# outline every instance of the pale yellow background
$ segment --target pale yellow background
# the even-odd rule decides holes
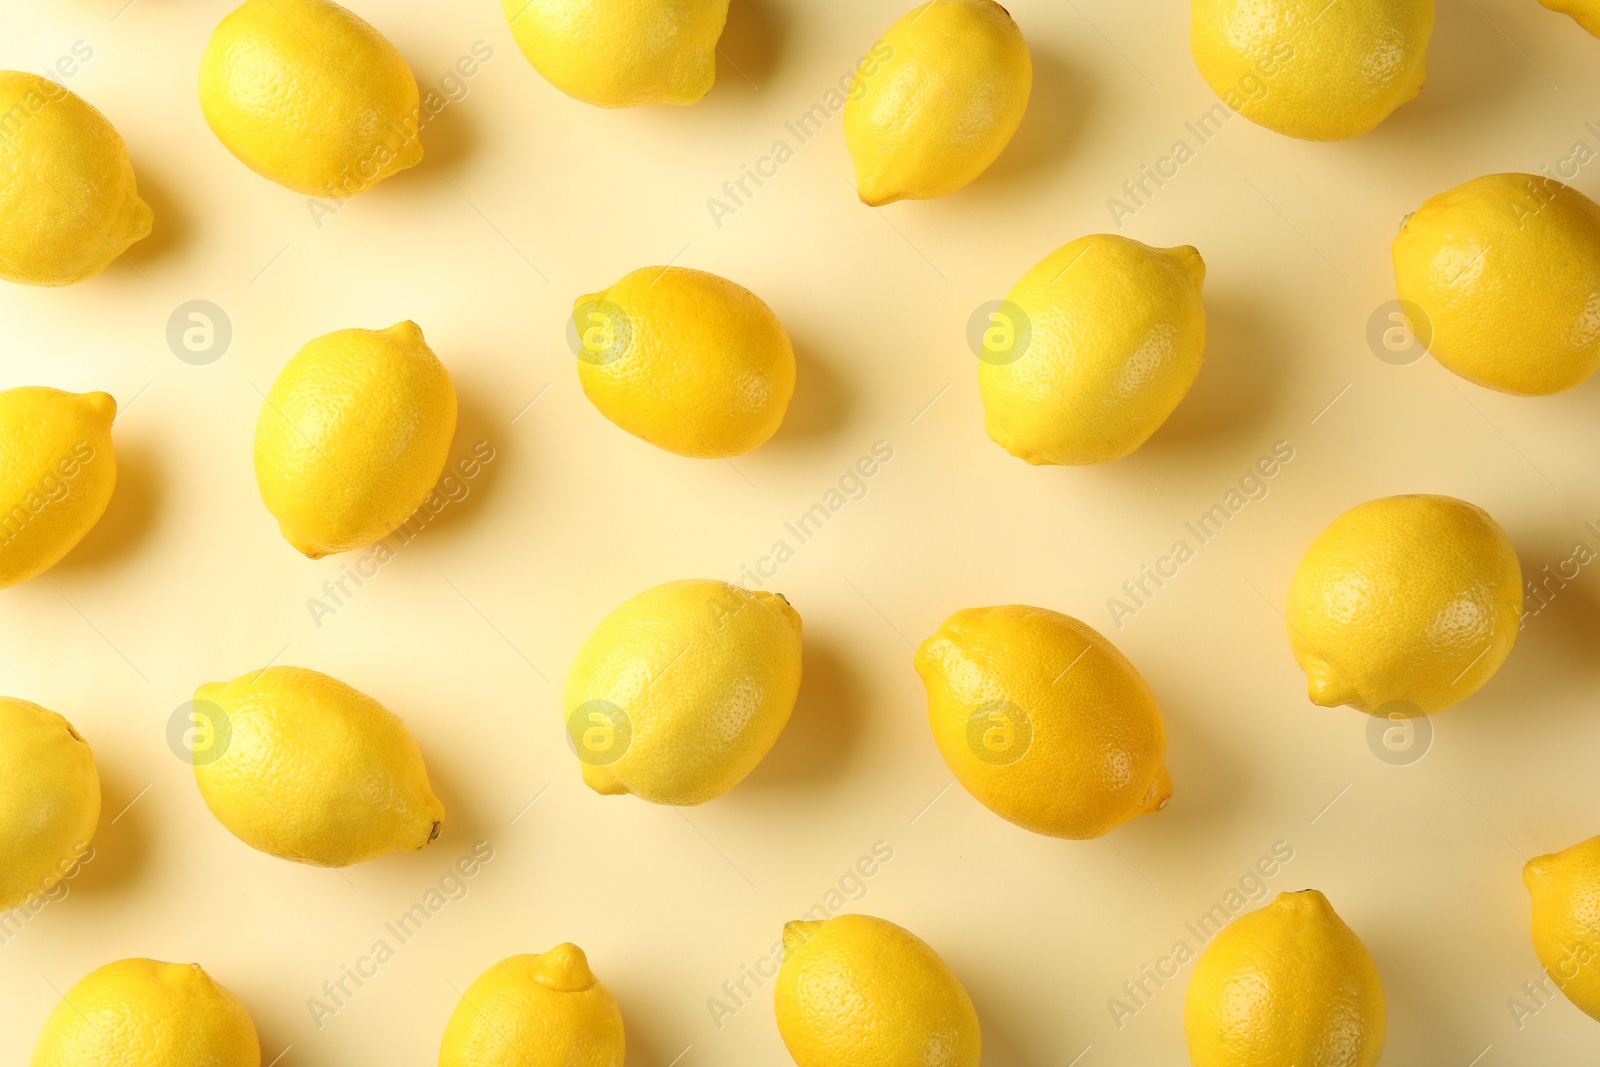
[[[257,177],[224,151],[199,115],[194,74],[222,0],[3,0],[0,66],[45,71],[82,40],[94,56],[65,83],[105,111],[128,140],[157,232],[99,278],[63,291],[0,287],[0,382],[115,393],[121,485],[102,526],[48,577],[0,594],[0,690],[62,711],[93,743],[107,792],[95,861],[0,952],[0,1067],[21,1066],[58,991],[123,955],[199,962],[245,1000],[282,1067],[430,1064],[459,989],[503,955],[579,942],[626,1012],[630,1065],[749,1067],[787,1062],[765,989],[718,1028],[707,1005],[880,840],[895,853],[850,907],[896,920],[935,945],[972,991],[991,1067],[1183,1064],[1183,972],[1119,1030],[1107,1005],[1280,840],[1295,852],[1270,889],[1321,888],[1374,952],[1389,994],[1389,1065],[1574,1064],[1595,1058],[1600,1027],[1561,999],[1516,1027],[1506,1002],[1541,971],[1529,944],[1523,860],[1600,833],[1595,765],[1600,583],[1589,567],[1529,624],[1502,672],[1472,701],[1439,717],[1432,750],[1414,766],[1387,766],[1368,749],[1364,715],[1308,705],[1277,614],[1299,552],[1334,515],[1367,498],[1410,490],[1451,493],[1483,505],[1507,527],[1531,571],[1600,542],[1595,382],[1553,399],[1515,400],[1455,380],[1430,360],[1399,368],[1375,359],[1364,338],[1369,315],[1393,294],[1387,247],[1400,217],[1429,195],[1484,172],[1558,167],[1580,141],[1600,149],[1600,41],[1531,0],[1443,0],[1423,95],[1368,137],[1336,146],[1296,142],[1235,119],[1122,230],[1152,244],[1195,243],[1207,258],[1211,353],[1191,397],[1134,460],[1086,470],[1028,468],[985,438],[968,317],[1059,244],[1112,225],[1105,203],[1215,101],[1191,62],[1183,4],[1011,0],[1038,64],[1035,99],[1020,134],[991,174],[948,200],[871,211],[855,203],[839,119],[802,147],[783,125],[812,107],[901,12],[899,0],[735,0],[717,87],[697,107],[606,113],[560,96],[522,60],[495,1],[354,0],[432,87],[481,39],[495,53],[424,135],[428,158],[318,225],[303,198]],[[580,641],[608,610],[644,586],[683,576],[738,577],[880,439],[895,456],[772,581],[805,616],[806,682],[791,725],[766,764],[724,799],[683,813],[586,790],[559,723],[559,685]],[[1004,824],[951,783],[929,735],[911,648],[958,607],[1011,602],[1046,604],[1103,628],[1144,672],[1167,710],[1174,802],[1097,842],[1050,841]],[[446,513],[319,628],[306,604],[353,556],[308,563],[282,541],[256,494],[249,450],[263,391],[299,345],[327,330],[415,319],[455,377],[463,405],[457,456],[486,440],[497,457]],[[450,816],[438,843],[342,872],[295,866],[249,850],[210,817],[165,728],[195,686],[278,659],[347,679],[403,716],[419,739]],[[562,328],[571,301],[639,266],[671,261],[729,275],[764,296],[790,329],[800,356],[800,386],[786,426],[770,445],[733,463],[688,461],[653,449],[607,423],[582,396]],[[1146,608],[1114,629],[1105,603],[1281,439],[1296,457]],[[319,1030],[306,1003],[481,840],[496,857]],[[232,318],[233,347],[209,367],[180,363],[164,340],[168,316],[190,299],[214,300]],[[797,150],[774,179],[719,229],[705,201],[783,138]],[[1600,165],[1573,180],[1600,195]]]

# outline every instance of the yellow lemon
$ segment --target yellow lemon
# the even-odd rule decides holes
[[[1378,969],[1361,939],[1342,921],[1322,892],[1308,890],[1280,894],[1272,904],[1234,920],[1211,941],[1197,962],[1186,996],[1184,1025],[1192,1067],[1239,1067],[1270,1064],[1276,1067],[1374,1067],[1379,1061],[1386,1034],[1386,1002]]]
[[[1096,838],[1139,815],[1161,810],[1174,793],[1164,761],[1166,734],[1161,710],[1143,677],[1110,641],[1081,621],[1040,607],[1012,606],[959,610],[916,650],[915,664],[928,692],[930,725],[939,750],[956,778],[978,800],[1001,817],[1035,833],[1075,839]]]
[[[1532,937],[1536,954],[1555,983],[1574,1005],[1594,1019],[1600,1019],[1600,837],[1595,837],[1560,852],[1535,858],[1524,866],[1524,881],[1532,899]]]
[[[251,1016],[236,996],[211,978],[198,964],[176,964],[144,959],[124,959],[103,966],[83,978],[63,998],[48,1017],[33,1052],[31,1067],[199,1067],[260,1067],[260,1043]]]
[[[417,324],[407,321],[381,331],[347,328],[310,341],[283,369],[268,394],[257,424],[254,447],[256,476],[262,498],[291,545],[312,559],[372,544],[401,526],[425,500],[444,468],[456,427],[457,399],[449,373],[427,345]]]
[[[85,855],[97,827],[101,805],[100,783],[90,746],[64,717],[24,700],[0,696],[0,818],[0,840],[4,840],[5,861],[0,866],[0,912],[7,912],[47,893],[73,871]]]
[[[746,453],[769,440],[781,424],[795,388],[795,359],[790,339],[772,310],[751,291],[713,274],[685,268],[652,266],[631,272],[605,291],[578,298],[572,311],[578,341],[579,375],[583,390],[599,411],[622,429],[665,450],[696,458],[719,458]]]
[[[73,394],[46,387],[25,387],[0,391],[0,589],[14,585],[46,572],[64,557],[98,522],[109,504],[116,482],[116,462],[111,433],[117,402],[106,393]]]
[[[1292,137],[1322,141],[1344,140],[1366,133],[1418,94],[1425,80],[1427,53],[1434,22],[1434,0],[1192,0],[1191,47],[1199,71],[1226,107],[1267,128]]]
[[[1310,701],[1323,706],[1349,705],[1371,714],[1408,717],[1436,712],[1463,701],[1491,678],[1509,654],[1520,628],[1523,600],[1522,572],[1513,545],[1502,528],[1482,509],[1454,498],[1432,495],[1405,495],[1374,500],[1350,509],[1331,523],[1310,545],[1291,580],[1286,614],[1293,653],[1307,676]]]
[[[206,49],[200,66],[199,93],[203,114],[216,136],[235,157],[262,176],[309,197],[346,198],[362,192],[384,179],[421,161],[419,91],[412,72],[394,46],[367,22],[330,0],[248,0],[220,22]]]
[[[1600,37],[1600,0],[1539,0],[1545,7],[1551,10],[1569,15],[1591,34]]]
[[[848,913],[823,921],[793,921],[783,931],[784,956],[775,985],[775,1011],[781,1036],[797,1067],[978,1067],[982,1055],[979,1019],[965,988],[941,957],[927,944],[908,931],[883,919]]]
[[[1422,322],[1412,325],[1431,334],[1427,349],[1445,368],[1477,384],[1516,395],[1547,395],[1577,386],[1600,365],[1600,205],[1570,187],[1547,177],[1506,173],[1480,177],[1430,199],[1406,219],[1391,248],[1399,298],[1420,309]]]
[[[193,712],[199,737],[193,756],[195,778],[209,809],[230,832],[250,846],[280,858],[325,867],[345,867],[398,850],[419,850],[439,835],[445,810],[431,789],[420,749],[402,721],[372,698],[329,676],[299,667],[269,667],[226,682],[202,685],[195,693]]]
[[[611,108],[656,104],[686,105],[698,101],[711,89],[716,73],[716,44],[723,31],[730,0],[503,0],[503,9],[521,51],[542,76],[567,95],[591,104]]]
[[[1205,357],[1206,329],[1202,293],[1205,264],[1193,246],[1159,249],[1116,235],[1090,235],[1063,246],[1028,272],[994,313],[980,353],[979,380],[989,436],[1008,451],[1032,464],[1088,465],[1124,457],[1144,443],[1177,407],[1197,377]]]
[[[623,1067],[625,1039],[622,1015],[614,998],[591,970],[583,950],[567,942],[541,955],[526,954],[509,957],[487,970],[470,985],[448,1022],[439,1056],[439,1067]]]
[[[0,70],[0,279],[39,286],[66,286],[98,273],[152,231],[153,213],[137,192],[135,175],[123,140],[102,112],[56,82],[31,73]]]
[[[1020,29],[1005,9],[993,0],[932,0],[909,11],[886,32],[859,64],[844,110],[845,139],[855,164],[859,198],[874,207],[905,199],[929,199],[947,195],[971,183],[995,161],[1012,139],[1028,107],[1033,75],[1030,52]]]
[[[769,752],[786,725],[797,697],[801,674],[801,618],[782,596],[713,580],[679,580],[648,589],[620,605],[587,637],[568,674],[563,705],[570,739],[581,762],[584,782],[601,795],[629,793],[654,803],[688,806],[715,799],[743,780]]]

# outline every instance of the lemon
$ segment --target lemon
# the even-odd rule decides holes
[[[1572,1003],[1589,1016],[1600,1020],[1600,837],[1595,837],[1553,855],[1538,856],[1525,865],[1523,876],[1532,900],[1532,937],[1535,951],[1551,978]]]
[[[73,394],[46,387],[24,387],[0,391],[0,589],[37,577],[55,565],[98,523],[108,505],[116,484],[116,462],[111,432],[117,402],[106,393]]]
[[[138,195],[135,176],[123,139],[100,111],[56,82],[28,72],[0,71],[0,279],[39,286],[65,286],[95,275],[152,231],[153,213]]]
[[[0,697],[0,810],[0,840],[4,840],[5,861],[0,866],[0,914],[47,893],[74,870],[87,851],[97,826],[101,807],[100,783],[90,746],[64,717],[21,699]]]
[[[801,674],[801,617],[782,596],[710,580],[680,580],[653,587],[629,599],[604,619],[583,644],[567,676],[563,704],[569,735],[580,760],[584,782],[601,795],[629,793],[656,804],[696,805],[719,797],[745,778],[768,753],[786,725],[797,697]]]
[[[980,357],[979,380],[989,436],[1008,451],[1032,464],[1088,465],[1124,457],[1144,443],[1177,407],[1197,377],[1205,356],[1206,330],[1202,291],[1206,265],[1194,247],[1153,248],[1124,237],[1103,234],[1084,237],[1063,246],[1028,272],[993,315]]]
[[[1037,834],[1077,839],[1098,837],[1141,814],[1158,811],[1168,803],[1174,788],[1164,763],[1166,733],[1161,711],[1143,677],[1112,643],[1081,621],[1047,609],[1014,605],[956,611],[916,650],[915,666],[928,692],[930,726],[940,751],[955,777],[980,802],[1005,819]]]
[[[221,21],[205,50],[200,66],[199,93],[202,111],[214,134],[235,157],[263,177],[310,197],[346,198],[362,192],[388,177],[421,161],[419,90],[412,72],[396,48],[366,21],[329,0],[248,0]]]
[[[202,740],[195,750],[194,773],[204,800],[221,823],[245,844],[277,857],[319,866],[344,867],[402,849],[419,850],[438,836],[445,810],[432,791],[419,747],[401,720],[368,696],[327,675],[297,667],[269,667],[226,682],[199,686],[192,705]]]
[[[48,1017],[33,1052],[31,1067],[240,1067],[259,1067],[261,1060],[258,1036],[248,1011],[231,992],[214,981],[198,964],[175,964],[146,959],[124,959],[103,966],[83,978],[62,999]]]
[[[988,169],[1008,145],[1027,111],[1034,76],[1030,53],[1021,31],[1006,9],[991,0],[932,0],[911,10],[892,26],[862,60],[843,111],[846,140],[855,165],[858,195],[863,202],[874,207],[905,199],[933,199],[965,187]]]
[[[291,545],[312,559],[372,544],[401,526],[426,499],[444,468],[456,427],[457,399],[449,373],[432,352],[415,323],[406,321],[381,331],[347,328],[310,341],[285,367],[268,393],[255,432],[255,467],[260,495]]]
[[[1551,10],[1569,15],[1591,34],[1600,37],[1600,0],[1539,0],[1545,7]]]
[[[591,104],[611,108],[656,104],[686,105],[698,101],[711,89],[716,73],[716,44],[723,31],[730,0],[503,0],[503,9],[521,51],[542,76],[567,95]]]
[[[578,298],[572,319],[579,338],[579,375],[583,390],[599,411],[622,429],[667,451],[699,459],[745,454],[770,439],[781,424],[795,388],[795,359],[790,339],[772,310],[750,290],[710,273],[678,267],[652,267],[633,271],[606,290]]]
[[[1287,611],[1288,633],[1295,657],[1307,675],[1311,702],[1330,707],[1346,704],[1372,714],[1407,717],[1436,712],[1463,701],[1491,678],[1510,652],[1521,625],[1523,589],[1519,560],[1505,531],[1482,509],[1454,498],[1432,495],[1406,495],[1373,500],[1346,511],[1313,540],[1291,580]]]
[[[1574,387],[1595,372],[1600,359],[1600,206],[1574,189],[1547,177],[1506,173],[1480,177],[1430,199],[1406,219],[1391,248],[1399,298],[1419,308],[1431,337],[1427,349],[1445,368],[1477,384],[1516,395],[1547,395]]]
[[[1386,1002],[1378,969],[1362,941],[1339,917],[1323,894],[1315,890],[1279,894],[1272,904],[1242,916],[1219,932],[1198,959],[1186,996],[1184,1024],[1192,1067],[1239,1067],[1270,1064],[1287,1067],[1372,1067],[1379,1062],[1386,1034]]]
[[[1434,0],[1192,0],[1191,48],[1201,75],[1228,107],[1264,127],[1289,136],[1316,141],[1344,140],[1366,133],[1419,93],[1427,75],[1427,52],[1434,22]]]
[[[512,956],[494,965],[471,984],[448,1021],[439,1056],[439,1067],[623,1067],[625,1039],[622,1015],[613,997],[592,972],[582,948],[566,942],[545,953]]]
[[[783,931],[784,955],[775,986],[775,1008],[779,1031],[797,1067],[978,1067],[982,1053],[979,1020],[965,988],[941,957],[927,944],[908,931],[883,919],[848,913],[823,921],[793,921]]]

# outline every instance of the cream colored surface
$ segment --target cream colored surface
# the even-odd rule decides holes
[[[625,1016],[631,1067],[785,1064],[769,982],[718,1027],[706,1002],[772,965],[783,923],[864,885],[858,909],[916,931],[960,976],[981,1016],[988,1067],[1100,1066],[1183,1063],[1182,1008],[1192,961],[1161,989],[1144,977],[1282,841],[1264,894],[1317,887],[1374,954],[1389,998],[1385,1063],[1503,1066],[1592,1060],[1600,1026],[1558,997],[1516,1024],[1506,1002],[1538,978],[1522,863],[1599,834],[1600,565],[1565,562],[1600,529],[1600,381],[1536,401],[1479,390],[1425,359],[1403,368],[1375,359],[1364,336],[1375,308],[1394,297],[1389,247],[1402,213],[1472,175],[1543,167],[1600,196],[1600,160],[1572,171],[1575,142],[1599,149],[1600,43],[1569,19],[1520,0],[1441,5],[1425,91],[1367,137],[1339,144],[1299,143],[1234,117],[1203,144],[1186,128],[1216,102],[1192,64],[1183,5],[1013,0],[1037,64],[1033,109],[994,168],[957,195],[873,212],[857,202],[837,114],[805,143],[785,126],[824,101],[904,3],[734,0],[716,87],[694,107],[604,111],[565,98],[522,60],[496,3],[351,0],[401,49],[426,94],[482,39],[494,52],[424,131],[425,161],[332,213],[249,172],[210,135],[193,97],[199,55],[228,4],[125,1],[0,2],[0,66],[44,71],[83,40],[94,52],[65,83],[105,112],[126,139],[157,229],[99,277],[63,291],[0,285],[0,382],[115,394],[119,485],[104,521],[46,577],[0,592],[0,690],[61,712],[91,742],[106,789],[94,860],[0,949],[0,1067],[20,1067],[61,989],[121,956],[198,962],[247,1006],[277,1067],[429,1064],[462,990],[496,960],[570,941],[582,946]],[[1506,526],[1531,577],[1568,570],[1489,685],[1436,721],[1432,751],[1411,767],[1382,763],[1368,748],[1369,715],[1310,706],[1278,612],[1303,549],[1340,512],[1364,500],[1418,490],[1473,500]],[[1162,702],[1175,795],[1166,810],[1090,842],[1054,841],[1009,825],[954,786],[930,734],[911,645],[961,606],[1034,603],[1084,619],[1122,648]],[[611,608],[642,588],[688,575],[736,579],[784,540],[793,552],[770,582],[806,618],[804,681],[792,721],[765,764],[725,797],[685,813],[587,789],[563,737],[559,687],[580,644]],[[1105,230],[1160,246],[1193,243],[1207,259],[1208,359],[1190,395],[1130,463],[1040,471],[987,440],[966,328],[971,312],[1068,239]],[[439,842],[340,872],[285,863],[242,845],[209,815],[166,725],[197,684],[258,668],[279,658],[361,684],[415,733],[449,820]],[[285,356],[322,332],[410,318],[449,361],[462,404],[449,502],[382,565],[363,552],[310,562],[283,543],[250,473],[255,414]],[[572,301],[634,268],[674,260],[746,284],[779,312],[800,356],[796,400],[774,440],[732,463],[674,457],[616,430],[584,398],[564,332]],[[164,336],[173,309],[199,298],[227,308],[233,347],[207,367],[175,359]],[[1204,544],[1184,526],[1220,503],[1281,439],[1294,456]],[[1181,139],[1193,154],[1118,231],[1105,202]],[[1191,557],[1118,627],[1106,603],[1184,539]],[[739,207],[722,190],[782,139],[793,152]],[[320,1024],[306,1004],[348,966],[373,975]],[[1118,1028],[1106,1001],[1141,979],[1153,995]],[[385,926],[427,899],[441,904],[403,944]],[[787,526],[821,503],[804,543]]]

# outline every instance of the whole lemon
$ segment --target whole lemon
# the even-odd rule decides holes
[[[712,88],[716,73],[716,46],[726,22],[730,0],[503,0],[503,9],[521,51],[542,76],[568,96],[609,109],[656,104],[686,105],[696,102]]]
[[[0,279],[38,286],[65,286],[95,275],[152,231],[153,212],[138,195],[135,175],[123,139],[100,111],[56,82],[31,73],[0,70]]]
[[[1164,761],[1166,734],[1162,713],[1143,677],[1112,643],[1080,620],[1042,608],[1013,605],[957,611],[917,649],[914,664],[928,692],[930,726],[940,751],[957,780],[981,803],[1008,821],[1038,834],[1075,839],[1096,838],[1139,815],[1161,810],[1174,793]]]
[[[578,337],[579,378],[585,393],[603,415],[624,430],[667,451],[694,458],[720,458],[749,452],[771,438],[782,422],[794,390],[796,371],[792,342],[772,310],[752,292],[715,274],[679,267],[654,267],[635,270],[602,292],[581,297],[574,304],[573,321]]]
[[[1386,1034],[1386,1002],[1379,972],[1363,942],[1339,917],[1323,894],[1315,890],[1279,894],[1272,904],[1237,918],[1213,939],[1197,961],[1186,996],[1184,1025],[1192,1067],[1241,1067],[1245,1065],[1314,1065],[1318,1067],[1373,1067],[1379,1062]]]
[[[1438,495],[1404,495],[1369,501],[1345,512],[1318,535],[1301,560],[1290,584],[1286,619],[1292,650],[1307,677],[1311,702],[1324,706],[1349,705],[1371,714],[1406,717],[1437,712],[1465,700],[1495,674],[1511,650],[1521,626],[1523,587],[1519,561],[1507,533],[1484,510],[1460,500]]]
[[[979,381],[989,436],[1009,452],[1033,464],[1090,465],[1124,457],[1142,445],[1168,417],[1190,389],[1203,364],[1207,331],[1201,292],[1206,266],[1194,247],[1154,248],[1124,237],[1100,234],[1083,237],[1062,247],[1026,273],[992,317],[980,356]]]
[[[859,65],[843,111],[847,144],[854,161],[859,199],[874,207],[905,199],[929,199],[944,196],[969,184],[990,167],[1010,142],[1027,110],[1033,79],[1032,58],[1021,31],[1004,7],[992,0],[930,0],[907,13],[884,34]]]
[[[606,617],[584,642],[567,676],[563,705],[569,736],[580,761],[584,783],[602,795],[630,793],[652,803],[689,806],[715,799],[743,780],[766,756],[786,725],[797,698],[801,674],[801,618],[781,595],[744,589],[721,581],[692,579],[665,583],[635,595]]]
[[[395,47],[366,21],[329,0],[248,0],[221,21],[207,47],[200,65],[199,96],[205,119],[225,148],[260,175],[301,194],[326,198],[348,198],[421,161],[419,90],[411,70]]]
[[[62,999],[48,1017],[33,1052],[31,1067],[250,1067],[260,1067],[260,1043],[252,1019],[237,997],[210,977],[198,964],[175,964],[146,959],[124,959],[102,966],[79,981]]]
[[[195,693],[193,708],[200,739],[193,756],[195,777],[207,806],[228,830],[251,847],[284,859],[323,867],[344,867],[399,850],[420,850],[439,835],[445,810],[431,789],[420,749],[402,721],[372,698],[327,675],[297,667],[269,667],[226,682],[202,685]]]
[[[311,340],[284,368],[268,393],[255,431],[254,462],[260,495],[291,545],[312,559],[373,544],[404,524],[428,496],[444,468],[456,427],[457,399],[449,373],[427,345],[417,324],[407,321],[381,331],[345,329]]]
[[[1434,0],[1192,0],[1191,48],[1200,73],[1228,108],[1277,133],[1308,140],[1333,141],[1354,138],[1376,127],[1397,108],[1417,96],[1427,76],[1426,58],[1434,22]]]
[[[1591,34],[1600,37],[1600,0],[1539,0],[1545,7],[1551,10],[1569,15]]]
[[[1532,937],[1536,954],[1555,983],[1573,1004],[1592,1018],[1600,1019],[1600,837],[1595,837],[1555,854],[1536,857],[1524,866],[1523,879],[1532,899]]]
[[[0,392],[0,589],[26,581],[52,568],[97,524],[107,508],[116,484],[116,461],[111,432],[117,402],[107,393],[73,394],[46,387],[21,387]]]
[[[978,1067],[982,1055],[978,1016],[962,983],[933,949],[910,932],[881,918],[847,913],[824,921],[793,921],[783,931],[784,956],[775,984],[775,1008],[779,1031],[797,1067]]]
[[[625,1039],[622,1015],[614,998],[592,972],[582,948],[566,942],[545,953],[511,956],[488,969],[470,985],[448,1021],[439,1056],[439,1067],[623,1067]]]
[[[1591,376],[1600,362],[1600,205],[1568,186],[1543,176],[1506,173],[1480,177],[1430,199],[1405,220],[1391,248],[1399,298],[1420,308],[1431,337],[1427,350],[1447,369],[1479,385],[1516,395],[1546,395],[1574,387]]]
[[[4,862],[0,864],[0,913],[8,912],[48,892],[75,869],[88,851],[100,817],[101,787],[90,746],[64,717],[21,699],[0,696],[0,808],[0,840],[4,840]]]

